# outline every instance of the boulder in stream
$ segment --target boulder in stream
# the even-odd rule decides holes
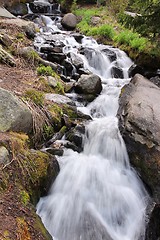
[[[76,16],[72,13],[68,13],[66,14],[65,14],[62,20],[62,26],[66,28],[68,30],[74,30],[77,24],[77,20]]]
[[[140,174],[142,179],[149,187],[152,193],[154,198],[158,201],[160,201],[160,109],[159,105],[160,99],[160,88],[141,75],[137,74],[132,78],[131,82],[122,89],[120,99],[120,107],[118,113],[120,120],[120,129],[125,141],[130,158],[131,162],[136,168]]]
[[[101,91],[102,89],[102,85],[100,77],[94,74],[86,75],[84,74],[83,73],[76,84],[76,87],[75,88],[77,93],[88,94],[94,95],[94,96],[98,95]]]

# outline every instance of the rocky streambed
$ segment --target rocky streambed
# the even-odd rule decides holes
[[[18,66],[18,57],[23,57],[34,64],[43,64],[57,72],[42,77],[34,76],[34,81],[28,84],[28,79],[20,79],[13,85],[15,72],[10,78],[12,88],[8,87],[5,79],[6,75],[1,74],[0,105],[1,110],[0,121],[0,136],[1,188],[1,203],[0,207],[2,212],[1,223],[1,233],[2,239],[51,239],[44,229],[35,213],[34,207],[38,199],[48,191],[51,183],[59,172],[59,165],[54,155],[63,155],[64,148],[69,148],[81,153],[83,146],[83,139],[85,131],[85,122],[93,117],[88,112],[82,113],[78,109],[92,101],[100,94],[105,80],[97,76],[102,75],[107,66],[110,76],[116,79],[125,78],[118,50],[108,46],[101,46],[100,50],[109,62],[101,61],[101,53],[90,48],[91,43],[97,45],[93,40],[75,32],[61,32],[66,25],[56,29],[48,16],[37,18],[36,14],[39,10],[27,16],[43,27],[43,32],[37,35],[35,26],[29,22],[21,23],[13,25],[25,35],[23,39],[36,37],[34,47],[32,41],[26,44],[18,48],[15,56],[7,55],[3,62],[14,66]],[[134,76],[130,83],[122,88],[120,96],[120,105],[118,114],[121,133],[125,140],[131,162],[138,172],[152,198],[152,204],[148,211],[149,220],[148,220],[145,239],[150,240],[157,240],[160,236],[160,228],[159,217],[160,213],[159,178],[159,123],[160,115],[158,106],[159,94],[159,87],[152,83],[141,75],[135,75],[139,71],[139,68],[129,73]],[[6,34],[4,25],[9,26],[14,19],[1,23],[1,44],[5,52],[13,42],[12,36]],[[54,15],[52,19],[61,25],[61,20]],[[90,62],[90,67],[84,64],[83,60],[87,58]],[[92,74],[92,69],[97,66],[97,74]],[[158,86],[158,74],[156,78],[152,79]],[[93,55],[97,59],[96,63],[92,61]],[[23,83],[24,89],[17,86]],[[5,67],[1,66],[1,71],[5,71]],[[59,141],[65,136],[65,141]],[[7,68],[6,73],[11,69]],[[91,113],[94,114],[94,108]],[[45,34],[49,31],[49,35]],[[66,94],[66,96],[58,94]]]

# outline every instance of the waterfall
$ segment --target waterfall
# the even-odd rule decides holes
[[[66,39],[62,42],[65,44],[64,53],[72,52],[83,60],[85,68],[101,77],[103,85],[103,89],[100,95],[92,102],[86,106],[79,107],[80,110],[92,116],[93,120],[86,124],[86,132],[84,138],[84,149],[82,153],[78,153],[66,148],[63,156],[58,158],[61,168],[59,175],[50,190],[48,196],[41,198],[37,206],[37,212],[47,229],[54,239],[63,240],[138,240],[144,239],[145,223],[145,213],[147,204],[148,196],[138,176],[134,170],[130,165],[125,145],[118,128],[118,120],[116,116],[118,108],[118,100],[121,89],[129,80],[127,71],[132,63],[124,52],[112,47],[106,46],[110,51],[114,52],[116,59],[112,61],[103,51],[105,45],[100,45],[94,40],[88,37],[84,37],[81,44],[76,41],[73,37],[66,35]],[[123,73],[123,79],[117,78],[113,78],[111,72],[112,67],[118,66],[121,68]],[[79,52],[79,48],[87,49],[87,54],[83,54]],[[50,28],[53,24],[49,21]]]

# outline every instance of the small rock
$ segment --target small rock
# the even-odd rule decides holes
[[[4,164],[4,165],[9,163],[10,161],[9,156],[9,152],[4,146],[0,146],[0,164]]]

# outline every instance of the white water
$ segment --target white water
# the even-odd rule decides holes
[[[73,52],[83,59],[85,68],[100,76],[103,83],[103,89],[100,95],[91,103],[86,107],[81,107],[80,110],[93,116],[93,121],[89,122],[86,127],[86,132],[84,140],[84,151],[80,154],[71,150],[66,150],[63,157],[59,158],[61,168],[60,172],[47,197],[41,198],[37,206],[37,211],[47,229],[53,237],[59,240],[138,240],[144,239],[145,223],[145,213],[148,197],[146,192],[136,173],[130,166],[128,157],[125,145],[118,128],[118,121],[116,117],[118,106],[118,100],[119,94],[123,85],[129,82],[127,70],[131,64],[131,60],[127,57],[125,53],[117,49],[110,48],[116,52],[118,60],[111,63],[107,57],[101,51],[102,45],[98,45],[95,41],[90,38],[84,38],[81,46],[90,48],[94,50],[92,58],[88,59],[77,51],[80,46],[73,37],[66,37],[65,42],[64,52],[68,53],[69,51]],[[111,78],[111,66],[119,64],[123,70],[125,79],[115,79]]]

